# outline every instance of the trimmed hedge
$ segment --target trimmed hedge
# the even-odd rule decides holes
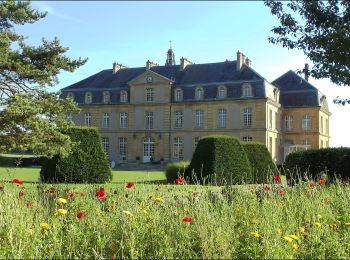
[[[69,183],[103,183],[111,180],[112,176],[110,167],[106,155],[102,149],[101,138],[96,128],[78,127],[72,127],[65,131],[64,133],[70,136],[71,139],[75,144],[71,152],[68,157],[64,158],[55,155],[52,159],[46,159],[42,167],[40,174],[41,181],[45,182],[56,183],[56,182],[60,183],[64,182]]]
[[[287,178],[296,181],[300,178],[304,180],[307,178],[318,179],[322,177],[322,174],[326,173],[331,180],[334,180],[335,178],[348,179],[350,178],[350,148],[340,147],[342,148],[328,148],[313,150],[300,151],[289,154],[286,159],[285,164],[286,174]]]
[[[17,157],[4,156],[0,156],[0,167],[28,167],[41,165],[44,158],[42,157],[25,157],[23,158],[19,156]],[[20,162],[20,163],[18,166],[17,163]]]
[[[182,161],[180,162],[168,163],[166,166],[165,173],[166,171],[166,177],[168,182],[171,183],[175,182],[175,181],[178,177],[183,176],[186,170],[190,163],[190,161]]]
[[[268,150],[265,144],[257,142],[241,142],[242,145],[246,153],[251,166],[252,172],[251,171],[252,179],[252,183],[266,183],[271,180],[271,177],[278,174],[278,170],[275,164],[272,159],[271,155]]]
[[[198,143],[194,153],[190,164],[185,173],[186,178],[191,182],[205,183],[218,185],[235,184],[246,182],[250,182],[250,176],[251,168],[246,154],[238,139],[233,137],[222,135],[215,135],[202,138]]]

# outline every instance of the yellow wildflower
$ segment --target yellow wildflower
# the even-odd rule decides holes
[[[350,226],[350,222],[345,222],[344,225],[346,226]]]
[[[145,210],[143,210],[143,212],[145,215],[149,215],[149,213]]]
[[[299,240],[300,240],[298,236],[294,235],[289,235],[289,237],[293,239],[298,241]]]
[[[293,240],[291,237],[287,236],[286,236],[283,238],[289,242],[292,242]]]
[[[63,208],[59,209],[58,208],[57,212],[62,215],[63,215],[67,214],[67,210],[65,209],[61,209]]]
[[[43,230],[49,230],[50,228],[49,224],[47,223],[41,223],[40,226]]]
[[[33,234],[33,229],[29,228],[25,230],[27,231],[27,232],[31,237]]]
[[[305,232],[305,228],[304,227],[300,227],[299,230],[300,233],[304,233]]]
[[[260,236],[258,232],[250,232],[250,237],[259,238]]]
[[[62,198],[58,198],[60,199],[57,199],[57,202],[61,204],[66,204],[67,203],[66,199]]]
[[[159,197],[154,197],[156,198],[152,198],[153,201],[158,202],[163,202],[163,199]]]
[[[277,234],[281,235],[282,234],[282,230],[279,228],[277,228],[276,231]]]
[[[129,217],[133,217],[133,215],[130,211],[124,210],[123,211],[123,212],[125,215]]]
[[[320,222],[316,222],[315,225],[317,227],[321,227],[321,223]]]
[[[292,245],[294,250],[297,250],[298,248],[298,244],[297,243],[293,243]]]

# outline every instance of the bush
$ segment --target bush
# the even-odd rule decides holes
[[[180,162],[168,163],[166,166],[166,171],[165,169],[167,181],[170,183],[173,183],[178,177],[183,176],[187,167],[189,166],[190,162],[191,161],[184,161]]]
[[[250,174],[251,168],[246,154],[238,139],[233,137],[221,135],[213,135],[200,139],[197,146],[190,164],[186,171],[185,175],[190,181],[220,185],[229,184],[235,184],[250,181]]]
[[[29,167],[34,166],[41,165],[43,158],[44,157],[21,157],[20,155],[13,157],[15,156],[9,156],[3,155],[1,156],[0,157],[0,167]]]
[[[300,151],[289,154],[286,159],[285,163],[286,175],[288,179],[297,180],[300,178],[304,180],[307,178],[318,179],[322,177],[322,174],[326,173],[331,180],[334,180],[335,178],[348,179],[350,178],[350,148],[340,147],[342,148],[327,148],[323,149],[313,150]]]
[[[64,133],[70,136],[71,140],[76,143],[68,157],[62,158],[56,155],[51,159],[46,159],[40,173],[41,180],[44,182],[56,182],[79,183],[103,183],[111,180],[112,176],[110,167],[106,155],[102,149],[101,138],[96,128],[78,127],[73,127],[64,132]]]
[[[256,142],[241,142],[242,145],[246,153],[251,166],[252,172],[251,171],[252,177],[252,183],[266,183],[270,180],[272,176],[278,174],[278,170],[275,164],[272,159],[271,155],[268,150],[265,144]]]

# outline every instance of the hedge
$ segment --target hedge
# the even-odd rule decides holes
[[[340,147],[342,148],[327,148],[315,150],[308,150],[295,152],[288,155],[284,165],[287,178],[294,180],[310,178],[313,179],[318,179],[322,177],[322,174],[326,173],[331,180],[334,180],[335,178],[348,179],[350,178],[350,148]]]
[[[165,173],[166,171],[166,177],[168,182],[171,183],[175,182],[176,179],[181,176],[184,176],[186,169],[189,166],[190,162],[191,161],[183,161],[179,162],[169,163],[166,165]]]
[[[20,156],[16,157],[3,155],[1,156],[0,157],[0,167],[25,167],[38,166],[42,164],[43,158],[44,157],[22,157]]]
[[[68,157],[62,158],[58,156],[55,156],[51,159],[47,159],[43,164],[40,174],[41,180],[44,182],[59,183],[63,182],[70,183],[103,183],[111,180],[112,176],[110,167],[105,153],[103,150],[101,143],[101,138],[96,128],[80,127],[72,127],[65,131],[64,133],[70,136],[71,140],[76,143]]]
[[[272,176],[278,174],[278,170],[275,164],[272,159],[271,155],[267,148],[265,144],[257,142],[241,142],[242,145],[246,153],[251,166],[252,172],[251,171],[252,179],[252,183],[266,183],[271,180]]]
[[[251,168],[246,154],[238,139],[233,137],[221,135],[215,135],[202,138],[198,143],[194,153],[190,164],[185,173],[186,178],[191,182],[207,183],[216,185],[235,184],[247,182],[250,182],[250,176]]]

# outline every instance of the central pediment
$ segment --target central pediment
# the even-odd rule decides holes
[[[151,70],[146,70],[146,71],[128,82],[129,86],[133,85],[150,84],[169,84],[174,81],[157,73]]]

